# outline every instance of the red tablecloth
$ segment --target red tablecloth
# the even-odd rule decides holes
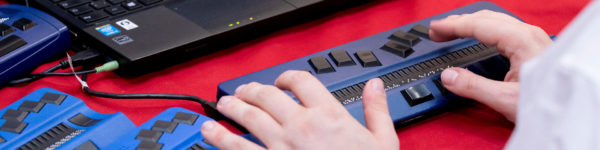
[[[279,64],[393,28],[475,2],[475,0],[454,0],[450,1],[432,0],[399,0],[397,1],[380,1],[372,2],[336,13],[323,18],[288,28],[232,47],[209,55],[205,56],[156,72],[133,78],[123,78],[113,73],[105,73],[90,75],[89,84],[95,90],[117,93],[176,93],[193,95],[215,101],[218,83]],[[503,147],[511,134],[513,125],[497,113],[487,107],[476,103],[460,107],[405,127],[396,129],[403,149],[499,149]],[[6,87],[0,90],[0,108],[7,106],[36,89],[48,87],[68,93],[84,100],[87,105],[96,111],[102,113],[124,112],[137,126],[170,107],[181,107],[203,113],[201,106],[194,102],[165,100],[129,100],[107,99],[87,96],[82,92],[79,84],[74,77],[49,77],[21,87]],[[531,24],[538,25],[550,34],[558,34],[588,2],[588,0],[494,0],[491,1],[515,14]],[[51,62],[38,68],[37,72],[45,70],[57,62]]]

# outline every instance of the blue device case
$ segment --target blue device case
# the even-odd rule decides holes
[[[0,41],[6,42],[5,44],[13,44],[18,43],[14,47],[0,50],[0,85],[1,85],[16,76],[32,70],[60,53],[65,52],[71,41],[67,27],[62,23],[53,17],[43,12],[36,9],[24,6],[12,4],[0,5],[0,24],[10,27],[4,33],[0,33]],[[27,26],[22,30],[20,25]],[[15,42],[15,39],[20,39],[19,42]],[[30,23],[28,24],[18,24],[20,23]]]
[[[275,79],[286,70],[306,70],[316,76],[359,122],[364,123],[364,118],[361,99],[361,92],[365,81],[379,76],[385,83],[388,103],[390,114],[395,123],[400,123],[425,114],[448,104],[452,100],[459,97],[446,91],[439,80],[441,71],[449,66],[465,67],[474,72],[493,79],[502,80],[510,66],[507,59],[499,55],[495,47],[489,47],[472,38],[459,39],[447,42],[435,42],[428,39],[428,34],[410,31],[419,26],[428,32],[428,26],[430,21],[444,18],[450,15],[472,13],[485,9],[504,13],[515,16],[506,10],[490,2],[478,2],[441,14],[342,45],[256,72],[237,78],[220,83],[218,87],[218,98],[225,95],[232,95],[239,85],[255,81],[264,84],[273,84]],[[344,50],[357,65],[342,66],[336,64],[340,60],[334,60],[331,52],[336,50]],[[414,51],[406,53],[404,57],[384,49],[391,40],[392,44],[402,42],[399,47],[411,47]],[[379,67],[376,62],[369,67],[362,66],[365,62],[358,56],[364,54],[364,50],[368,50],[379,60]],[[399,40],[391,35],[407,37],[413,40],[405,41]],[[321,69],[328,64],[332,65],[327,69]],[[421,98],[415,100],[411,97]],[[292,97],[292,93],[286,92]]]

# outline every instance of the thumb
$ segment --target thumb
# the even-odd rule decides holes
[[[449,90],[459,96],[475,100],[488,106],[504,115],[509,120],[514,122],[519,94],[519,86],[518,82],[504,82],[491,80],[473,73],[465,69],[453,67],[455,68],[450,68],[443,71],[441,77],[443,85]]]

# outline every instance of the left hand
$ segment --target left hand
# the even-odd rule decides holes
[[[367,82],[363,94],[363,106],[365,114],[366,128],[351,116],[348,112],[314,76],[304,71],[286,71],[275,82],[275,86],[259,84],[255,82],[239,86],[233,96],[223,96],[216,107],[220,112],[243,126],[264,143],[267,149],[328,149],[399,149],[399,142],[388,109],[385,91],[383,87],[383,82],[379,79],[373,79]],[[266,149],[260,146],[232,133],[214,121],[206,121],[202,127],[202,135],[211,143],[219,149]],[[297,103],[280,89],[288,90],[294,93],[301,104]]]

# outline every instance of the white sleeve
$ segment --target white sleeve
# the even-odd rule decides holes
[[[564,31],[556,41],[545,53],[524,64],[521,69],[520,76],[521,88],[515,129],[505,149],[533,149],[556,150],[560,149],[575,150],[600,149],[600,1],[592,1]]]

